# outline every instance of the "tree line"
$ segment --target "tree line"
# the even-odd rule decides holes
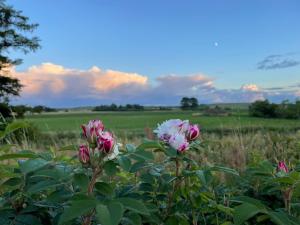
[[[108,105],[100,105],[93,108],[93,111],[142,111],[144,110],[144,106],[137,104],[131,104],[121,105],[117,105],[113,103],[114,104]]]
[[[295,119],[299,119],[300,117],[300,100],[297,100],[293,103],[286,100],[279,104],[271,103],[267,100],[258,100],[260,101],[256,101],[249,106],[249,113],[250,115],[255,117],[272,118],[280,118]]]

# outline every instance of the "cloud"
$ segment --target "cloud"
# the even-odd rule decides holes
[[[120,104],[135,103],[147,105],[177,105],[183,96],[197,97],[200,103],[241,102],[251,102],[257,100],[269,98],[275,101],[280,101],[286,99],[294,100],[299,94],[299,87],[288,87],[264,88],[260,87],[256,84],[245,84],[237,89],[219,89],[214,84],[214,79],[207,75],[200,73],[182,76],[176,75],[164,75],[151,80],[148,76],[132,72],[125,72],[114,70],[104,70],[98,67],[94,66],[87,70],[83,70],[65,67],[51,63],[42,63],[44,64],[29,67],[26,71],[17,71],[13,68],[11,71],[12,76],[17,77],[25,87],[22,90],[21,97],[14,99],[14,104],[23,104],[36,105],[40,104],[55,107],[64,107],[107,104],[115,103]]]
[[[293,59],[289,58],[287,54],[283,55],[270,55],[268,56],[257,64],[257,68],[261,70],[265,70],[280,69],[292,67],[296,66],[300,64],[300,61],[298,60]]]
[[[242,86],[241,89],[241,90],[248,91],[252,91],[256,92],[259,91],[259,87],[255,84],[246,84]]]

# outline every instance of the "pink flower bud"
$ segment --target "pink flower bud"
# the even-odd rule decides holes
[[[88,124],[86,125],[81,125],[83,132],[84,137],[86,138],[89,143],[95,143],[97,139],[97,138],[103,130],[104,129],[104,125],[103,125],[102,121],[98,120],[90,120]]]
[[[113,135],[109,132],[105,131],[107,132],[101,132],[97,140],[97,144],[99,151],[106,153],[110,153],[112,150],[114,146],[114,139]]]
[[[187,136],[188,140],[192,141],[193,140],[194,140],[199,136],[200,132],[198,125],[190,125],[189,127],[188,134],[188,138]]]
[[[280,172],[281,171],[287,173],[289,172],[288,168],[285,163],[284,161],[280,161],[277,166],[277,171]]]
[[[90,156],[88,147],[85,145],[80,145],[79,149],[78,158],[79,156],[79,161],[83,164],[88,164],[90,161]]]

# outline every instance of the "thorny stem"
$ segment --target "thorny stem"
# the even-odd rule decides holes
[[[101,173],[101,168],[97,167],[93,169],[93,173],[92,178],[88,186],[87,195],[90,196],[94,193],[93,192],[97,179]],[[94,210],[91,211],[93,212],[91,212],[85,217],[83,221],[83,225],[90,225],[91,223],[92,217],[94,213]]]
[[[290,216],[291,212],[291,202],[292,194],[293,190],[291,186],[290,188],[286,189],[283,193],[284,202],[286,211],[287,211]]]
[[[167,217],[170,212],[171,208],[171,206],[173,199],[175,191],[177,190],[181,182],[180,178],[179,180],[179,175],[180,163],[178,157],[176,157],[175,161],[176,169],[175,173],[176,177],[176,180],[173,186],[173,188],[172,192],[170,192],[168,199],[168,203],[166,217]]]

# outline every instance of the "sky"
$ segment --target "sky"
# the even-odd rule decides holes
[[[7,0],[7,3],[22,11],[33,22],[39,23],[39,28],[33,33],[40,38],[42,48],[35,52],[25,55],[12,51],[11,56],[24,58],[23,64],[12,69],[12,75],[20,79],[24,87],[20,97],[13,100],[16,104],[26,104],[33,105],[42,104],[55,107],[65,107],[108,104],[114,103],[118,104],[135,103],[147,105],[178,105],[182,96],[197,97],[200,103],[247,102],[263,99],[279,102],[285,99],[294,100],[300,96],[300,31],[299,27],[300,15],[300,2],[296,0],[253,0],[249,1],[235,0],[124,0],[25,0]]]

